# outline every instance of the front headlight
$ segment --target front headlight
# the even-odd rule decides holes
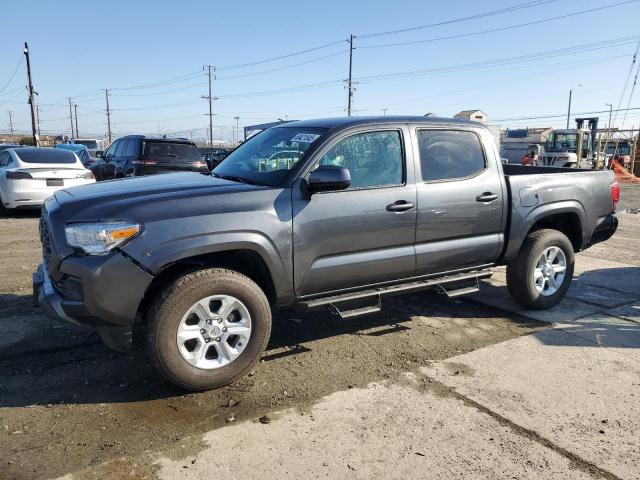
[[[140,232],[141,228],[140,224],[122,221],[115,222],[85,223],[71,224],[65,228],[65,233],[67,242],[70,246],[79,248],[90,255],[102,255],[107,253],[114,248],[122,244]]]

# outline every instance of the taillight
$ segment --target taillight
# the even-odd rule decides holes
[[[132,164],[135,165],[155,165],[159,162],[156,160],[132,160]]]
[[[192,163],[193,166],[197,168],[203,168],[207,166],[206,162],[202,161],[196,161]]]
[[[618,182],[617,181],[613,183],[612,183],[610,187],[611,191],[611,196],[613,208],[614,213],[617,209],[617,207],[620,197],[620,186]]]
[[[33,178],[30,173],[21,171],[7,171],[6,174],[6,178],[12,180],[25,179],[29,179]]]

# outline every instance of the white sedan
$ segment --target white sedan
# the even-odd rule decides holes
[[[45,148],[26,147],[6,150],[0,154],[0,209],[35,208],[41,207],[45,200],[59,189],[96,182],[93,173],[85,168],[76,154],[68,150]]]

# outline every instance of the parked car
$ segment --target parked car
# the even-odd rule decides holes
[[[206,162],[209,169],[211,170],[217,166],[233,149],[229,148],[207,148],[199,150],[202,157]]]
[[[113,142],[102,158],[91,167],[98,181],[110,179],[180,171],[208,172],[207,164],[200,156],[194,143],[184,139],[147,137],[140,135],[133,135],[120,138]]]
[[[304,309],[327,307],[344,318],[380,310],[381,296],[436,287],[451,297],[479,290],[479,280],[490,276],[492,265],[507,265],[508,288],[513,298],[529,309],[550,309],[564,297],[574,272],[574,253],[609,238],[617,229],[615,211],[620,192],[612,172],[501,164],[493,134],[479,123],[420,117],[358,117],[291,122],[265,130],[246,141],[208,175],[181,173],[71,189],[46,201],[41,222],[43,261],[34,275],[34,288],[41,306],[54,317],[94,327],[111,347],[123,350],[145,345],[156,367],[170,380],[185,389],[202,390],[223,386],[247,372],[261,356],[270,337],[272,308],[293,307]],[[278,170],[259,167],[278,150],[297,155],[296,161],[279,164]]]
[[[40,208],[45,200],[59,190],[67,187],[83,185],[96,182],[92,173],[84,167],[77,155],[73,151],[47,148],[25,147],[17,149],[8,149],[0,153],[0,206],[5,209]]]
[[[54,144],[53,148],[73,151],[80,159],[82,163],[86,168],[90,168],[98,159],[90,155],[90,153],[87,147],[83,145],[79,144],[73,144],[61,143],[59,144]]]
[[[12,144],[0,144],[0,153],[8,149],[19,148],[23,147],[22,145]]]

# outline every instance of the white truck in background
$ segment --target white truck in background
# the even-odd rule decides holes
[[[105,150],[106,144],[105,140],[101,139],[89,138],[76,138],[71,141],[75,144],[80,144],[86,146],[89,152],[92,157],[97,157],[97,152]]]

